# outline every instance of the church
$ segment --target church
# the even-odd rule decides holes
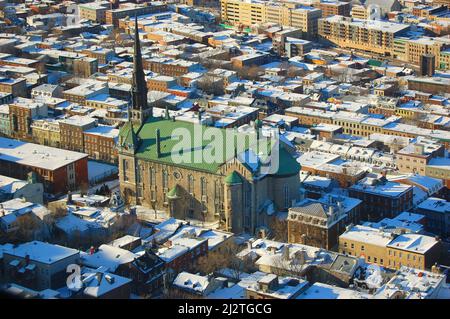
[[[249,140],[245,133],[233,132],[231,140],[224,129],[208,127],[203,125],[180,121],[170,117],[167,109],[165,116],[157,117],[153,115],[152,108],[147,103],[147,88],[143,70],[138,31],[135,26],[134,60],[131,104],[128,110],[128,120],[120,130],[118,146],[120,190],[123,197],[129,205],[141,205],[149,208],[166,211],[174,218],[188,220],[196,220],[210,224],[217,223],[220,229],[237,233],[248,232],[254,234],[267,229],[270,225],[270,221],[278,211],[286,211],[300,196],[300,185],[299,176],[300,166],[289,147],[281,141],[277,143],[271,143],[266,152],[259,150],[255,144],[244,142],[244,148],[238,151],[233,144]],[[174,137],[174,133],[178,130],[195,135],[197,131],[215,130],[222,139],[219,144],[224,148],[214,161],[197,161],[209,147],[207,141],[194,141],[194,146],[181,149],[184,158],[193,159],[181,162],[174,160],[174,150],[180,140]],[[264,170],[264,164],[268,157],[280,164],[271,170]],[[258,139],[262,139],[259,134],[262,123],[258,119],[255,123],[255,133]],[[249,160],[249,154],[257,159]],[[235,151],[229,152],[230,147]]]

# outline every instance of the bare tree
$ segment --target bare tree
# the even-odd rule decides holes
[[[281,219],[275,216],[274,216],[270,222],[269,228],[271,229],[273,240],[283,242],[287,242],[288,238],[287,239],[288,229],[288,225],[286,220],[285,219]]]
[[[229,241],[223,246],[215,250],[209,252],[208,255],[202,256],[197,260],[196,264],[195,269],[205,274],[209,274],[224,268],[228,268],[231,272],[233,279],[240,279],[243,272],[247,272],[253,270],[251,261],[247,258],[238,257],[238,253],[242,250],[239,246],[233,242]]]
[[[201,78],[197,83],[197,87],[203,91],[208,94],[219,95],[223,95],[225,91],[223,79],[216,77],[215,76],[210,74],[207,74]]]

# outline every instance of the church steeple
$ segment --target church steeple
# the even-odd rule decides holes
[[[133,121],[141,123],[145,122],[145,118],[152,117],[152,109],[148,107],[147,102],[147,89],[144,71],[143,68],[141,51],[140,40],[139,36],[137,14],[135,17],[135,22],[134,26],[135,30],[135,40],[134,45],[133,64],[132,95],[131,107],[132,109],[132,117]]]

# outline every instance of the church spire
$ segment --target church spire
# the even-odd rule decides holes
[[[146,84],[145,75],[143,69],[141,50],[139,34],[138,27],[138,23],[137,16],[136,14],[134,28],[135,26],[135,40],[134,44],[133,67],[132,92],[132,101],[131,105],[134,112],[139,111],[138,118],[134,117],[134,118],[142,123],[147,117],[152,116],[152,110],[148,108],[147,103],[147,88]]]

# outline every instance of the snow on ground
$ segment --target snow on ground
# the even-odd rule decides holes
[[[118,169],[116,165],[107,164],[89,160],[88,163],[88,172],[89,182],[95,182],[118,172]]]

